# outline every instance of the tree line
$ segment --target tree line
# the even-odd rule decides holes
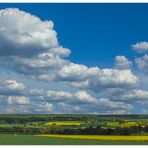
[[[24,127],[0,127],[0,133],[12,133],[29,134],[62,134],[69,135],[67,134],[74,135],[134,135],[142,133],[142,132],[147,133],[148,133],[148,126],[143,127],[139,126],[135,126],[126,128],[116,127],[118,128],[103,128],[100,126],[95,127],[97,128],[91,127],[93,126],[83,128],[79,127],[80,128],[66,128],[54,125],[51,126],[46,128],[42,128]]]

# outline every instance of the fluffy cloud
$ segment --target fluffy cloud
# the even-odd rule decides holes
[[[148,102],[148,91],[140,90],[136,90],[138,89],[126,92],[123,96],[120,97],[127,99],[134,99],[137,100],[135,99],[140,100],[147,100]]]
[[[108,88],[115,88],[119,87],[123,88],[128,87],[126,88],[131,88],[135,87],[138,84],[139,78],[132,74],[131,70],[126,70],[110,69],[101,69],[96,76],[90,78],[85,80],[86,81],[78,82],[72,82],[71,85],[78,88],[89,89],[94,91],[97,92],[104,90]]]
[[[81,109],[82,111],[84,107],[85,108],[86,105],[92,105],[96,107],[94,108],[98,108],[98,106],[101,110],[102,108],[115,109],[115,110],[117,109],[132,110],[132,106],[129,104],[123,103],[125,102],[120,102],[116,101],[116,102],[113,101],[108,98],[98,98],[94,97],[85,91],[80,91],[72,93],[61,91],[55,91],[39,89],[32,89],[28,92],[32,95],[36,95],[40,99],[43,101],[48,101],[53,102],[51,101],[61,102],[61,105],[63,104],[62,102],[65,102],[63,106],[70,106],[72,105],[77,108],[77,105],[81,105]]]
[[[32,89],[28,90],[28,94],[33,96],[37,96],[40,100],[46,100],[44,99],[52,101],[53,102],[59,102],[68,100],[72,98],[72,94],[68,92],[62,91],[58,91],[48,90],[40,89],[34,88],[36,89]]]
[[[97,67],[88,68],[87,66],[78,64],[71,63],[67,65],[65,65],[59,70],[58,75],[58,79],[65,81],[79,81],[87,79],[87,78],[96,76],[100,73],[100,69]]]
[[[97,99],[93,97],[85,91],[80,91],[78,92],[77,92],[73,94],[73,98],[76,98],[81,101],[94,104],[97,103]]]
[[[65,106],[69,107],[72,106],[70,111],[75,111],[75,112],[79,111],[78,107],[82,110],[79,112],[85,112],[85,111],[89,113],[92,112],[92,108],[88,107],[89,106],[93,106],[93,111],[95,110],[97,113],[97,110],[104,110],[104,112],[111,110],[118,110],[120,109],[128,111],[132,110],[132,105],[123,102],[115,101],[110,100],[112,99],[107,98],[93,97],[92,95],[85,91],[81,91],[70,93],[71,92],[61,91],[57,91],[49,90],[34,88],[30,89],[26,88],[23,84],[13,80],[6,80],[2,83],[10,84],[13,86],[9,87],[6,85],[10,90],[9,89],[7,90],[7,94],[4,93],[0,95],[1,99],[1,104],[6,104],[8,105],[7,112],[10,113],[15,113],[20,110],[20,113],[34,112],[35,113],[44,113],[53,112],[54,108],[54,107],[52,103],[56,104],[60,103],[65,102]],[[34,101],[28,97],[27,96],[33,97],[37,98]],[[24,91],[26,96],[22,96],[20,92]],[[63,110],[61,107],[58,113]],[[11,88],[13,90],[13,94],[12,96]],[[56,109],[55,108],[55,112],[57,112]],[[17,94],[20,94],[19,97]],[[10,82],[9,83],[5,83],[8,82]],[[19,86],[21,87],[16,87]],[[16,92],[17,89],[17,93]]]
[[[125,56],[116,56],[115,60],[116,68],[119,69],[130,69],[130,68],[132,64],[132,62],[128,60]]]
[[[7,88],[11,90],[23,90],[25,88],[24,84],[20,83],[15,80],[6,80],[5,79],[4,84],[6,87]]]
[[[28,114],[32,111],[28,109],[26,105],[16,105],[18,106],[14,105],[8,105],[4,110],[3,108],[5,115],[6,113],[13,114],[18,114],[16,113],[23,114]]]
[[[14,97],[10,99],[10,98],[9,96],[8,104],[4,110],[5,113],[50,113],[52,112],[54,108],[53,104],[51,104],[47,102],[32,102],[25,97],[22,96],[22,98],[18,98]],[[22,100],[19,100],[20,99]]]
[[[132,104],[134,103],[138,103],[142,104],[145,103],[143,102],[148,103],[148,91],[144,90],[137,89],[129,90],[122,89],[118,88],[119,89],[112,89],[108,90],[109,96],[109,97],[113,98],[111,99],[115,101],[116,100],[120,101],[118,100],[120,100],[124,102],[127,102]]]
[[[37,104],[35,105],[34,103],[34,108],[35,112],[39,112],[39,113],[43,112],[46,113],[51,112],[54,108],[55,107],[51,104],[47,102],[42,102],[41,104]]]
[[[53,28],[53,22],[51,21],[41,21],[38,17],[17,9],[13,9],[9,8],[11,9],[6,9],[0,10],[0,21],[1,19],[0,28],[0,59],[1,63],[6,64],[13,69],[18,72],[25,75],[27,74],[36,77],[41,74],[48,73],[52,73],[50,69],[56,69],[60,67],[64,64],[68,62],[69,61],[62,59],[65,57],[69,56],[69,55],[71,51],[70,50],[59,45],[56,34],[56,32]]]
[[[89,68],[88,67],[84,65],[80,65],[72,63],[69,64],[63,66],[60,70],[58,74],[58,79],[65,81],[68,81],[73,82],[72,85],[77,87],[77,86],[81,87],[81,83],[82,85],[82,87],[93,88],[99,88],[97,89],[104,87],[113,87],[124,86],[128,85],[129,86],[136,85],[138,82],[138,77],[134,76],[130,70],[126,70],[110,69],[101,69],[97,67],[93,67]]]
[[[148,74],[148,55],[144,55],[144,56],[136,59],[135,61],[139,69],[143,71],[144,73]]]
[[[97,100],[86,92],[87,91],[80,91],[72,93],[63,91],[54,91],[50,90],[38,89],[31,89],[27,92],[31,95],[38,96],[38,98],[42,100],[53,101],[58,102],[69,101],[70,103],[79,102],[79,101],[85,103],[91,103],[93,104],[97,102]]]
[[[7,80],[3,81],[0,81],[0,95],[19,95],[24,93],[22,92],[25,88],[25,87],[23,83],[20,83],[15,80]]]
[[[8,96],[8,104],[11,105],[26,105],[30,104],[30,101],[28,97],[22,96]]]
[[[148,42],[139,42],[137,43],[133,45],[132,44],[132,48],[138,52],[147,52],[148,50]]]
[[[0,37],[1,41],[0,46],[0,55],[3,56],[13,56],[18,55],[23,57],[27,56],[34,56],[42,51],[46,51],[58,45],[58,42],[56,37],[56,33],[53,29],[53,22],[51,21],[46,21],[42,22],[38,17],[31,15],[28,13],[21,11],[17,9],[13,9],[9,8],[11,9],[6,9],[0,10],[0,21],[1,19],[0,28]]]
[[[0,18],[2,22],[0,25],[0,38],[5,41],[0,43],[1,58],[0,59],[1,63],[9,65],[12,69],[24,75],[28,75],[38,80],[46,81],[65,81],[69,83],[73,86],[85,87],[89,89],[97,91],[101,88],[112,87],[122,87],[136,85],[138,81],[138,78],[132,74],[130,70],[112,69],[101,69],[97,67],[92,67],[88,68],[87,66],[73,63],[64,58],[70,55],[70,50],[59,45],[56,35],[55,29],[53,30],[53,21],[42,21],[37,17],[25,12],[21,11],[17,9],[5,9],[0,11]],[[120,56],[118,59],[118,64],[120,59],[120,66],[122,61],[122,67],[126,65],[130,65],[130,62],[126,59]]]
[[[50,83],[51,81],[56,83],[63,82],[74,88],[72,92],[61,90],[58,91],[33,88],[28,89],[21,83],[14,80],[7,80],[0,82],[0,96],[1,100],[5,100],[8,106],[8,112],[28,112],[41,113],[56,112],[57,109],[59,113],[63,110],[63,112],[81,112],[85,113],[100,112],[115,112],[117,111],[126,113],[132,110],[132,105],[120,97],[118,102],[108,90],[111,89],[116,89],[131,90],[132,94],[139,96],[140,92],[134,94],[133,89],[138,86],[139,78],[133,74],[130,68],[132,64],[125,56],[116,56],[116,68],[109,68],[89,67],[85,65],[73,63],[67,59],[71,53],[70,49],[62,47],[59,43],[57,38],[57,34],[53,27],[54,26],[52,21],[41,21],[38,17],[17,9],[4,9],[0,11],[0,64],[7,67],[28,79],[33,77],[33,81],[40,81]],[[105,92],[107,96],[99,96],[101,92]],[[126,97],[124,93],[122,92],[123,96]]]
[[[100,106],[105,105],[103,106],[107,105],[106,106],[111,108],[114,109],[118,109],[131,110],[133,108],[132,105],[124,103],[125,102],[116,102],[109,100],[111,99],[105,98],[101,98],[98,103],[99,103]]]
[[[133,109],[132,105],[126,103],[120,102],[116,102],[109,100],[111,99],[105,98],[100,98],[102,99],[98,100],[98,103],[93,105],[84,104],[80,104],[74,105],[63,102],[60,102],[59,105],[60,110],[62,113],[66,113],[68,109],[69,113],[89,113],[93,114],[108,113],[116,113],[118,114],[122,112],[123,113],[128,113]]]

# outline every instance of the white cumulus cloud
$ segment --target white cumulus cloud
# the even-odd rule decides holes
[[[147,52],[148,50],[148,42],[144,42],[146,41],[142,42],[139,42],[135,44],[132,45],[132,48],[138,52]]]
[[[148,55],[147,54],[142,57],[138,58],[137,57],[135,61],[139,69],[143,71],[144,73],[148,74]]]
[[[8,104],[11,105],[26,105],[30,104],[30,99],[28,97],[22,96],[9,96],[7,102],[8,100]]]
[[[72,92],[63,90],[64,88],[60,90],[47,90],[34,87],[29,89],[25,87],[23,83],[15,81],[15,78],[3,81],[0,81],[0,100],[6,100],[1,103],[7,103],[8,107],[8,112],[21,112],[50,113],[56,111],[60,113],[63,109],[63,112],[78,112],[89,113],[101,111],[108,112],[115,112],[117,111],[126,113],[132,110],[133,106],[123,99],[121,95],[118,101],[114,99],[111,92],[107,91],[110,89],[117,89],[119,88],[125,90],[129,89],[132,94],[128,92],[129,98],[122,92],[127,101],[134,97],[138,98],[145,97],[141,94],[148,95],[143,92],[136,92],[132,91],[137,87],[140,78],[133,73],[130,68],[133,63],[124,56],[116,56],[115,60],[117,65],[113,68],[109,68],[89,67],[86,65],[74,63],[67,58],[71,55],[71,50],[62,46],[58,41],[57,33],[54,29],[54,23],[50,20],[42,20],[38,17],[18,9],[9,8],[9,9],[0,10],[0,64],[7,67],[11,71],[28,79],[32,79],[34,81],[41,81],[47,84],[51,82],[58,84],[62,82],[74,90]],[[147,71],[147,54],[143,57],[136,60],[139,67],[143,70]],[[138,51],[147,51],[147,42],[141,42],[131,46]],[[102,91],[107,97],[103,96],[99,96]],[[59,104],[61,107],[57,108]],[[17,104],[18,108],[15,108]]]
[[[5,81],[0,81],[0,95],[14,95],[23,94],[23,89],[24,91],[25,87],[23,83],[20,83],[15,80],[3,80]]]
[[[119,69],[130,69],[130,68],[132,64],[132,62],[128,60],[125,56],[116,56],[115,60],[116,68]]]

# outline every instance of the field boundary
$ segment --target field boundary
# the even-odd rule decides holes
[[[117,140],[122,141],[120,140],[127,141],[148,141],[148,136],[111,136],[113,135],[109,136],[95,135],[65,135],[49,134],[45,134],[41,135],[34,135],[37,136],[47,137],[60,138],[64,138],[77,139],[92,140],[113,140],[113,141]]]

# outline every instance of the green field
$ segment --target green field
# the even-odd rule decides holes
[[[148,115],[98,115],[64,114],[35,115],[27,114],[21,115],[23,114],[17,115],[7,115],[3,114],[5,115],[0,115],[0,145],[148,145]]]
[[[113,141],[93,140],[89,140],[71,139],[56,138],[42,137],[38,137],[31,135],[23,135],[5,134],[0,134],[0,145],[147,145],[148,143],[148,141]]]
[[[0,124],[0,127],[26,127],[30,128],[28,127],[38,128],[42,128],[43,126],[36,125],[32,125],[22,124],[10,124],[6,123],[8,124]]]

